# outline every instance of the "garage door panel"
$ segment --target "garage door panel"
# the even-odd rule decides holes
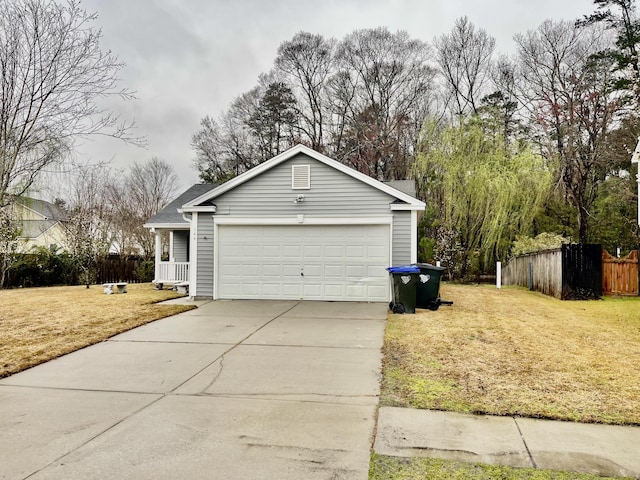
[[[365,286],[363,285],[346,285],[346,295],[352,297],[364,297],[366,294]]]
[[[311,265],[305,262],[304,268],[304,272],[305,280],[308,280],[309,278],[318,277],[322,277],[323,275],[323,266],[321,265]]]
[[[324,253],[325,259],[342,258],[344,254],[343,253],[343,247],[338,245],[327,245],[324,249]]]
[[[366,258],[366,249],[361,245],[350,245],[346,247],[346,257],[351,261],[354,259],[362,259]]]
[[[346,267],[346,277],[351,278],[360,278],[366,276],[364,272],[365,272],[365,267],[361,265],[350,265]]]
[[[282,250],[279,246],[271,245],[264,245],[263,247],[262,256],[265,258],[280,258],[282,254]]]
[[[261,285],[258,283],[251,283],[243,282],[241,285],[241,290],[242,294],[248,296],[252,296],[259,295],[261,292]]]
[[[272,265],[274,264],[266,264],[262,266],[262,276],[265,277],[274,277],[276,278],[282,276],[282,269],[280,264]]]
[[[386,259],[388,252],[385,246],[381,245],[370,245],[366,249],[368,259],[378,258],[376,259]]]
[[[265,283],[262,287],[262,292],[263,296],[268,297],[276,298],[280,295],[281,291],[281,287],[279,284],[269,283]]]
[[[282,270],[284,278],[285,277],[300,277],[301,267],[300,263],[295,263],[297,264],[286,264],[282,265]]]
[[[305,261],[306,259],[315,258],[321,258],[323,255],[323,250],[322,245],[305,245],[303,252],[304,257]]]
[[[388,277],[385,269],[389,264],[389,225],[309,225],[275,226],[222,225],[218,229],[218,272],[216,272],[217,294],[219,298],[251,298],[384,301],[388,299]]]
[[[344,270],[342,265],[325,265],[324,270],[324,275],[326,279],[341,278],[344,276]]]

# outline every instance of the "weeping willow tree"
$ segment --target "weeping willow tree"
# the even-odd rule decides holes
[[[447,263],[450,271],[463,277],[468,275],[472,258],[477,258],[481,271],[485,270],[482,265],[492,265],[496,259],[505,258],[512,241],[517,235],[529,232],[537,211],[542,205],[548,192],[552,176],[542,157],[533,153],[527,145],[512,146],[505,145],[503,135],[486,132],[478,122],[470,121],[457,126],[441,128],[436,123],[428,123],[423,130],[414,171],[423,197],[433,209],[433,218],[427,232],[435,237],[436,255]]]

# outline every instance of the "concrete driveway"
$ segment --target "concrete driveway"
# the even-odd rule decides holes
[[[155,479],[366,479],[378,401],[383,335],[387,306],[382,304],[276,301],[217,301],[180,315],[157,321],[0,381],[0,479]]]

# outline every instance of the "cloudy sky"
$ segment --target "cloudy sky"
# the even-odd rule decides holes
[[[198,128],[200,119],[207,114],[215,118],[228,108],[233,98],[255,86],[259,74],[271,68],[279,44],[292,38],[296,32],[305,31],[339,39],[356,29],[385,26],[394,31],[404,29],[413,37],[430,42],[437,36],[450,31],[456,19],[466,14],[477,28],[483,28],[497,40],[497,51],[507,53],[514,51],[513,34],[535,28],[547,18],[571,20],[593,12],[592,0],[263,0],[84,0],[83,5],[89,12],[98,12],[97,26],[103,30],[103,48],[112,50],[126,65],[121,74],[122,86],[136,91],[137,100],[115,103],[112,108],[124,118],[136,118],[137,134],[146,136],[148,144],[146,149],[126,145],[116,140],[94,140],[79,146],[79,155],[94,162],[110,161],[114,168],[125,169],[132,161],[141,161],[156,156],[173,164],[180,177],[182,190],[199,180],[193,165],[194,152],[190,149],[190,138]]]

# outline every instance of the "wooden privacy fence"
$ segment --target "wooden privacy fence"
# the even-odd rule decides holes
[[[139,278],[137,270],[145,258],[137,256],[130,256],[110,255],[99,260],[96,266],[96,283],[121,282],[137,283],[143,281],[151,281]]]
[[[564,245],[560,248],[527,254],[511,259],[502,271],[502,280],[505,285],[520,285],[560,299],[576,299],[597,298],[602,296],[602,250],[600,245],[584,244]]]
[[[638,251],[634,250],[625,257],[621,258],[617,258],[611,255],[605,250],[602,251],[602,289],[604,295],[631,295],[636,296],[640,294],[639,285]]]

